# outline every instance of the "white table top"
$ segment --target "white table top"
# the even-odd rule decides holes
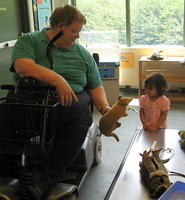
[[[140,177],[139,166],[139,161],[141,161],[141,157],[138,153],[143,153],[144,150],[149,150],[151,147],[154,141],[158,141],[157,142],[155,149],[166,148],[170,148],[174,150],[174,157],[170,161],[165,164],[165,166],[169,171],[173,171],[185,174],[185,152],[181,148],[179,142],[180,138],[178,134],[178,130],[170,129],[161,129],[155,132],[150,133],[145,131],[142,129],[138,129],[136,138],[132,146],[125,163],[117,180],[115,186],[111,186],[113,187],[111,194],[105,199],[112,200],[150,200],[148,191],[145,187],[141,181]],[[181,181],[185,182],[185,178],[177,176],[169,176],[172,183],[176,181]]]

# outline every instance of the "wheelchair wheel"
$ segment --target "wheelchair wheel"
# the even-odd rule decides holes
[[[101,162],[102,152],[102,146],[101,137],[100,136],[96,136],[95,143],[94,152],[94,156],[93,165],[96,165],[100,163]]]

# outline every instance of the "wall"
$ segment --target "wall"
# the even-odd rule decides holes
[[[27,17],[27,11],[26,13],[27,8],[26,1],[24,0],[12,0],[14,1],[8,0],[0,0],[0,25],[1,29],[0,36],[0,43],[3,42],[17,39],[18,35],[23,32],[24,33],[29,31],[28,21]]]
[[[172,46],[156,46],[152,47],[143,46],[139,47],[95,47],[97,48],[87,47],[87,48],[91,54],[95,53],[99,53],[100,58],[100,62],[103,61],[114,61],[118,59],[119,61],[119,55],[122,53],[133,53],[134,55],[134,64],[133,68],[124,68],[120,67],[120,72],[119,83],[120,87],[130,86],[134,88],[138,88],[139,67],[139,61],[140,57],[144,56],[148,56],[152,55],[153,52],[156,52],[161,50],[163,51],[162,55],[165,56],[185,56],[185,49],[184,47]]]
[[[161,50],[163,51],[162,55],[165,56],[185,56],[185,49],[184,47],[164,46],[157,46],[155,47],[123,47],[120,49],[120,53],[134,53],[135,57],[135,64],[134,68],[120,68],[120,86],[123,86],[128,85],[135,88],[136,87],[137,89],[138,85],[139,69],[139,60],[141,56],[149,56],[154,52]]]
[[[14,45],[17,38],[19,34],[23,32],[24,33],[29,31],[28,17],[27,14],[27,5],[25,0],[0,0],[0,24],[1,28],[0,37],[0,84],[10,84],[13,82],[12,79],[12,74],[9,70],[10,67],[9,62],[11,55],[13,47],[12,46]],[[5,91],[0,91],[0,96],[4,95]]]
[[[0,42],[2,42],[10,40],[16,39],[18,35],[21,31],[20,22],[19,23],[20,13],[20,9],[18,5],[17,1],[13,1],[1,0],[0,7],[1,7],[0,12],[0,23],[1,27]]]

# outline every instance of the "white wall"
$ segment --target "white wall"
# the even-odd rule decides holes
[[[139,60],[141,56],[149,56],[154,52],[162,50],[163,51],[162,55],[165,56],[185,56],[185,49],[184,47],[164,46],[146,47],[142,46],[144,47],[123,47],[120,49],[120,53],[134,53],[135,57],[135,64],[134,68],[121,68],[120,66],[120,86],[130,85],[132,87],[136,88],[138,87],[139,69]]]
[[[146,46],[143,46],[139,47],[98,47],[94,48],[90,47],[87,47],[91,54],[94,53],[99,53],[100,58],[100,62],[107,61],[112,61],[119,60],[119,55],[122,53],[134,53],[135,63],[134,67],[132,68],[124,68],[120,67],[120,72],[119,83],[120,87],[125,87],[126,85],[130,86],[134,88],[138,88],[139,70],[139,61],[140,57],[145,56],[150,56],[155,52],[162,50],[162,56],[181,56],[185,57],[185,47],[175,46],[149,46],[151,47]]]

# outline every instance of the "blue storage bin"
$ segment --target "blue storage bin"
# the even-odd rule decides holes
[[[185,200],[185,183],[178,181],[176,182],[168,188],[168,190],[157,200]]]

